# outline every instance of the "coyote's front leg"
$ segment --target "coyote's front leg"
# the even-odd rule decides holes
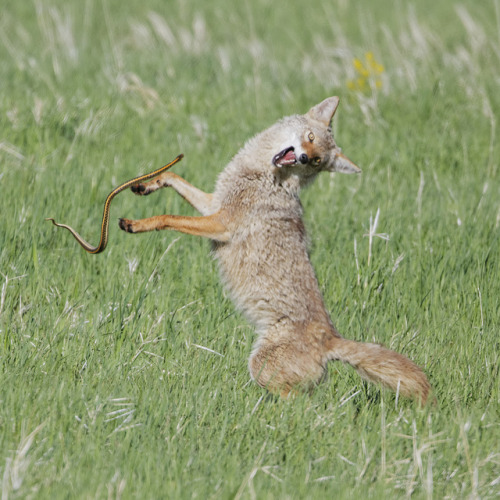
[[[197,210],[203,215],[208,215],[213,213],[212,204],[213,195],[205,192],[197,188],[178,175],[172,172],[165,172],[157,178],[145,183],[142,183],[132,186],[131,189],[135,194],[142,195],[148,195],[157,190],[164,187],[172,187],[178,193]]]
[[[170,215],[165,215],[136,220],[124,219],[119,219],[119,227],[123,230],[132,233],[136,233],[157,230],[174,230],[193,235],[206,237],[216,241],[225,242],[229,241],[230,237],[230,233],[221,221],[220,212],[212,215],[197,217]]]

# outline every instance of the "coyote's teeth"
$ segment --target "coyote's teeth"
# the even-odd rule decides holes
[[[294,147],[290,146],[277,154],[273,158],[272,163],[277,167],[292,165],[296,163],[297,161],[294,151]]]

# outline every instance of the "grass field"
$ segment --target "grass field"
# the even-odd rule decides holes
[[[0,442],[1,498],[403,498],[497,498],[500,494],[500,186],[498,124],[500,105],[500,2],[417,2],[340,0],[279,3],[266,0],[198,2],[148,0],[4,1],[0,21]],[[113,203],[109,246],[102,255],[87,255],[66,231],[55,229],[44,217],[73,225],[90,243],[97,244],[103,200],[118,183],[161,166],[182,152],[186,157],[174,170],[197,186],[210,191],[218,173],[248,138],[286,114],[301,113],[331,94],[342,98],[334,123],[335,140],[363,170],[362,176],[323,176],[303,194],[312,257],[327,305],[340,332],[351,339],[377,341],[406,354],[424,368],[434,388],[437,405],[425,409],[365,383],[348,367],[331,363],[328,380],[312,395],[285,401],[272,398],[250,380],[246,364],[255,335],[221,288],[208,241],[168,232],[131,236],[117,229],[117,217],[139,218],[163,213],[192,214],[193,210],[169,190],[142,199],[123,192]]]

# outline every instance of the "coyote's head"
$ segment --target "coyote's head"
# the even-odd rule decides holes
[[[283,133],[283,149],[280,148],[272,158],[272,163],[276,168],[288,171],[281,173],[287,175],[296,175],[306,181],[321,171],[348,173],[360,173],[361,169],[345,156],[335,142],[332,135],[331,123],[339,102],[339,97],[330,97],[313,107],[304,115],[297,115],[285,118],[281,124],[280,129]]]

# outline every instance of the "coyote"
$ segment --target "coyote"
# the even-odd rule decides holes
[[[261,386],[284,397],[301,390],[311,389],[323,379],[328,361],[338,360],[353,366],[362,377],[425,403],[430,389],[429,382],[420,368],[407,358],[378,344],[357,342],[343,338],[336,330],[325,307],[316,276],[310,261],[302,207],[299,197],[300,190],[313,181],[320,172],[360,173],[360,169],[344,155],[333,139],[331,123],[339,102],[338,97],[330,97],[313,107],[304,115],[288,116],[249,140],[219,175],[213,194],[203,192],[172,172],[164,172],[157,179],[131,186],[132,191],[139,195],[147,195],[163,187],[172,187],[203,216],[197,217],[162,215],[139,220],[119,219],[119,225],[122,230],[132,233],[168,229],[209,238],[213,241],[213,251],[218,262],[222,279],[237,306],[256,328],[258,337],[249,360],[250,376]]]

